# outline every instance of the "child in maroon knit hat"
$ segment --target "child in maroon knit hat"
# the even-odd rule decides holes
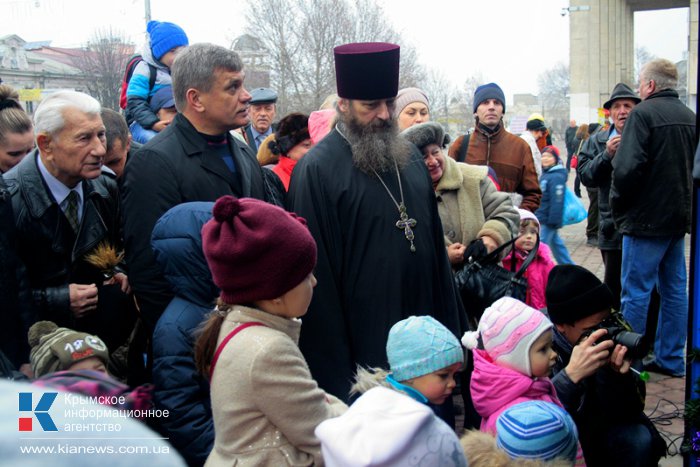
[[[339,415],[348,407],[318,387],[297,345],[301,324],[298,318],[306,314],[317,281],[312,272],[316,262],[316,245],[302,218],[262,201],[224,196],[214,204],[213,217],[202,229],[203,250],[215,283],[221,290],[219,304],[204,325],[195,345],[195,359],[199,369],[211,381],[211,402],[216,436],[214,446],[206,465],[282,465],[288,462],[295,465],[323,464],[320,445],[314,434],[315,427],[326,419]]]

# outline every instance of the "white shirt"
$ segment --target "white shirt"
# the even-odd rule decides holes
[[[80,223],[82,219],[83,207],[84,204],[82,182],[77,184],[73,189],[69,188],[66,186],[48,171],[38,153],[37,154],[37,162],[39,170],[53,197],[59,205],[65,214],[65,204],[64,202],[69,195],[71,191],[75,191],[78,195],[78,222]]]

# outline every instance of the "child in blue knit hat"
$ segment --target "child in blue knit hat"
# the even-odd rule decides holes
[[[129,81],[127,91],[126,118],[133,138],[138,141],[148,141],[170,123],[171,119],[162,119],[154,112],[149,104],[154,95],[161,89],[172,84],[170,70],[176,55],[181,49],[189,44],[188,38],[183,29],[174,23],[155,21],[149,21],[147,25],[147,40],[141,53],[142,61],[137,64]]]
[[[359,368],[351,393],[363,393],[343,416],[322,422],[315,432],[321,443],[325,463],[329,466],[392,466],[417,465],[467,466],[464,453],[452,428],[434,414],[428,403],[440,405],[450,397],[456,384],[454,378],[464,363],[464,354],[459,341],[447,328],[430,316],[412,316],[395,324],[390,330],[386,346],[390,370]]]

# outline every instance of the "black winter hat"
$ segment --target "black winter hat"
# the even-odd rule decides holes
[[[552,322],[556,324],[572,324],[577,321],[604,310],[611,309],[613,302],[613,296],[607,285],[603,284],[593,273],[578,265],[557,265],[550,272],[545,292],[548,313]]]
[[[608,110],[610,109],[614,101],[618,99],[630,99],[638,103],[642,101],[639,97],[630,87],[623,83],[618,83],[614,88],[611,94],[610,99],[603,104],[603,107]]]

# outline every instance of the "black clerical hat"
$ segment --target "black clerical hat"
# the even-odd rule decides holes
[[[400,48],[397,44],[372,42],[370,43],[352,43],[339,46],[334,49],[337,91],[339,97],[348,99],[371,100],[393,98],[398,94]]]

